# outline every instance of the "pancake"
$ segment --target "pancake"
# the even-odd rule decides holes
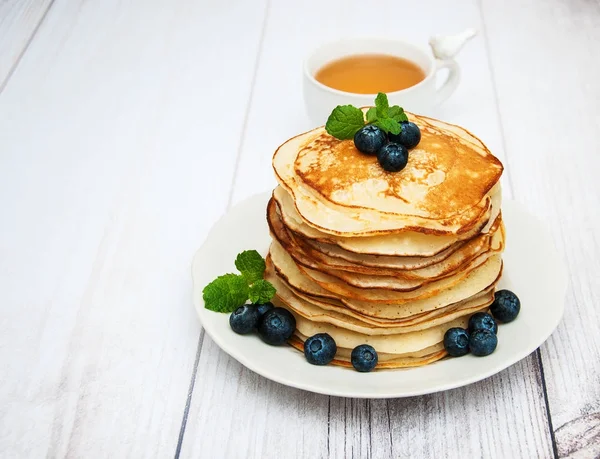
[[[326,233],[347,236],[378,235],[406,230],[440,235],[465,233],[490,218],[491,197],[489,193],[502,173],[502,165],[480,142],[475,143],[468,132],[454,126],[411,115],[413,121],[419,125],[422,135],[421,142],[411,153],[407,167],[399,173],[388,173],[381,168],[373,156],[360,154],[351,141],[338,141],[325,132],[322,127],[291,139],[277,150],[272,161],[279,183],[292,195],[295,207],[307,224]]]
[[[450,248],[461,241],[470,239],[481,232],[489,222],[488,220],[483,221],[468,231],[457,235],[435,235],[413,231],[405,231],[377,236],[355,237],[343,237],[325,233],[307,224],[296,210],[292,196],[279,185],[273,192],[273,196],[279,207],[281,217],[286,227],[303,238],[322,243],[333,244],[347,251],[359,254],[366,254],[382,256],[395,256],[428,257],[438,254]],[[500,186],[496,185],[492,191],[492,208],[489,219],[495,219],[500,211]]]
[[[379,324],[369,323],[351,315],[346,314],[348,308],[321,308],[315,304],[305,300],[294,294],[291,289],[287,288],[284,283],[275,276],[269,275],[268,279],[277,288],[277,297],[286,308],[311,321],[331,324],[338,327],[370,335],[384,335],[408,333],[434,327],[454,320],[460,317],[469,316],[477,312],[488,309],[493,300],[493,292],[469,301],[465,301],[461,305],[447,308],[443,311],[437,311],[427,314],[422,314],[413,318],[395,321],[395,323]]]
[[[288,255],[283,251],[282,264],[284,271],[274,262],[273,253],[270,253],[270,258],[279,277],[296,290],[314,298],[326,300],[337,300],[346,307],[366,316],[391,319],[407,317],[441,308],[461,301],[477,294],[496,284],[501,274],[502,268],[501,256],[497,255],[490,257],[484,264],[467,275],[465,279],[452,287],[441,291],[436,295],[422,299],[413,299],[397,300],[379,303],[352,299],[335,294],[323,288],[303,273]]]
[[[395,275],[399,270],[409,271],[427,267],[440,262],[450,257],[463,247],[461,253],[465,257],[482,249],[485,244],[489,242],[489,235],[498,229],[501,219],[497,218],[490,230],[490,233],[477,235],[470,240],[455,244],[434,257],[411,257],[377,256],[353,253],[329,244],[316,245],[290,230],[284,223],[276,201],[272,198],[269,202],[267,208],[267,221],[271,231],[278,240],[290,251],[288,246],[293,246],[295,250],[302,251],[316,262],[332,268],[346,270],[352,272],[361,272],[367,274],[375,274],[375,270],[369,267],[377,268],[377,271],[382,270],[381,275]]]
[[[341,300],[345,306],[365,315],[391,318],[404,317],[444,307],[472,296],[490,287],[494,287],[498,282],[502,273],[502,258],[496,254],[480,267],[472,272],[461,282],[446,290],[442,291],[431,297],[399,303],[398,300],[390,304],[383,304],[345,298]],[[398,303],[404,307],[398,309]]]
[[[428,298],[448,289],[461,282],[473,270],[485,264],[492,255],[488,252],[481,255],[471,262],[468,267],[450,276],[431,283],[426,283],[414,288],[405,289],[363,288],[353,286],[324,272],[321,272],[301,266],[300,269],[316,283],[325,289],[349,299],[379,303],[392,303],[400,304],[415,300]]]
[[[447,353],[440,344],[429,348],[419,353],[409,353],[404,356],[397,356],[393,354],[378,353],[378,363],[376,369],[396,369],[422,366],[427,364],[432,363],[445,357]],[[352,368],[350,361],[350,357],[352,350],[338,347],[336,355],[334,359],[330,364],[343,367]],[[307,338],[298,333],[289,340],[289,344],[303,353],[304,346],[304,342]],[[417,354],[424,354],[419,356]],[[415,354],[415,356],[410,355]]]
[[[334,268],[356,272],[369,273],[364,268],[373,267],[378,269],[401,270],[413,271],[439,263],[459,251],[464,254],[477,252],[482,244],[489,242],[488,236],[496,231],[501,223],[501,212],[494,212],[494,221],[487,231],[483,231],[467,240],[459,240],[446,249],[431,256],[399,256],[375,255],[351,252],[336,245],[320,242],[305,238],[298,234],[290,231],[297,243],[302,246],[303,250],[319,261]],[[278,215],[280,221],[282,216]]]
[[[296,176],[308,187],[330,202],[348,208],[370,209],[398,216],[413,216],[443,220],[451,216],[462,215],[464,211],[477,205],[499,179],[503,168],[501,164],[481,142],[473,142],[474,137],[462,128],[425,117],[407,113],[411,121],[420,127],[421,139],[418,145],[410,151],[409,162],[400,173],[389,173],[379,166],[374,157],[360,153],[352,140],[340,141],[318,129],[313,132],[311,139],[301,146],[292,165]]]
[[[316,250],[286,230],[270,203],[268,221],[273,235],[293,258],[298,263],[309,268],[316,269],[343,280],[351,285],[363,288],[385,288],[399,290],[410,290],[415,287],[450,275],[473,260],[478,256],[491,250],[496,251],[500,250],[503,244],[504,232],[501,217],[497,219],[490,233],[480,235],[464,244],[457,250],[447,256],[437,263],[417,269],[391,269],[389,260],[383,268],[376,265],[377,257],[371,257],[370,266],[352,263],[331,257]],[[386,257],[388,260],[393,257]]]
[[[469,298],[460,301],[460,302],[448,305],[441,308],[419,313],[411,316],[391,319],[373,317],[359,313],[347,307],[341,302],[331,299],[325,299],[312,297],[296,290],[287,284],[279,277],[277,283],[282,283],[297,297],[312,305],[316,305],[321,309],[325,311],[332,311],[350,317],[352,317],[366,324],[377,327],[388,327],[392,328],[401,325],[405,326],[416,324],[451,313],[460,309],[472,308],[481,306],[493,302],[494,290],[493,285],[484,291]]]
[[[411,270],[423,268],[443,261],[464,245],[467,241],[459,241],[448,248],[437,254],[429,257],[372,255],[351,252],[335,245],[304,239],[295,234],[295,238],[302,247],[309,255],[326,264],[334,268],[357,272],[368,272],[363,270],[363,268],[373,267],[379,270],[385,269],[394,270]]]
[[[412,358],[427,357],[444,349],[442,343],[438,343],[421,350],[399,354],[386,353],[382,352],[379,356],[379,361],[387,361],[399,358]],[[350,360],[351,349],[339,347],[336,356],[337,357],[346,358]],[[297,341],[301,341],[303,343],[308,337],[297,331],[294,335]]]
[[[445,357],[443,338],[446,331],[453,327],[465,328],[473,313],[489,310],[503,267],[501,255],[505,242],[505,230],[502,218],[500,177],[504,168],[480,140],[463,128],[422,116],[407,114],[421,129],[421,142],[409,152],[408,164],[401,172],[389,173],[379,165],[375,155],[361,154],[350,140],[336,140],[321,127],[290,139],[278,148],[272,159],[278,184],[267,207],[267,220],[272,238],[264,276],[276,289],[273,303],[290,311],[296,319],[296,329],[289,343],[300,351],[307,337],[326,332],[336,341],[337,352],[332,364],[350,367],[352,348],[367,343],[375,348],[379,358],[377,368],[403,368],[429,364]]]
[[[421,287],[426,283],[431,282],[450,275],[459,268],[474,260],[479,255],[500,250],[503,240],[503,234],[500,230],[502,221],[498,221],[493,235],[485,235],[465,246],[465,250],[454,254],[448,259],[436,265],[412,271],[387,270],[379,271],[373,268],[365,268],[358,266],[352,267],[351,272],[334,269],[311,258],[296,242],[295,238],[291,237],[276,214],[274,201],[268,204],[267,218],[272,235],[294,260],[299,265],[315,270],[319,270],[325,274],[338,278],[351,286],[362,288],[376,288],[399,291],[410,291]]]
[[[403,354],[420,351],[426,348],[443,342],[444,333],[450,328],[457,327],[466,328],[468,321],[468,317],[464,317],[433,327],[418,331],[400,334],[380,335],[369,335],[334,326],[326,323],[311,321],[290,310],[296,320],[296,328],[303,336],[312,336],[319,333],[328,333],[335,341],[338,346],[342,348],[352,349],[361,344],[368,344],[372,346],[379,352],[394,354]]]
[[[300,276],[307,279],[304,283],[315,284],[341,298],[384,304],[402,304],[416,300],[428,298],[451,288],[469,275],[472,271],[476,271],[481,267],[490,264],[499,271],[500,261],[490,252],[482,254],[462,270],[446,278],[417,287],[413,287],[401,290],[367,289],[354,287],[328,274],[297,264],[293,259],[277,241],[273,239],[270,250],[271,258],[278,271],[282,272],[285,277],[297,276],[297,269],[301,272]],[[494,259],[492,263],[487,263],[489,259]]]
[[[336,269],[324,264],[323,272],[342,280],[353,287],[364,288],[377,288],[395,290],[403,290],[399,287],[403,283],[413,282],[422,285],[448,277],[459,271],[461,271],[478,257],[486,254],[490,255],[502,249],[504,238],[501,225],[493,235],[485,240],[478,241],[472,246],[467,247],[441,262],[424,268],[413,270],[381,270],[377,268],[366,268],[359,266],[344,265],[341,269]]]
[[[291,294],[303,301],[299,304],[307,303],[325,311],[330,311],[350,317],[370,326],[383,327],[395,327],[415,324],[448,314],[460,309],[479,307],[493,302],[495,282],[491,284],[480,292],[459,301],[439,307],[417,309],[409,305],[389,306],[389,310],[395,310],[396,314],[391,318],[363,314],[347,307],[341,300],[337,299],[312,296],[293,287],[277,272],[269,258],[267,258],[267,268],[265,278],[281,289],[281,294],[278,295],[282,301],[287,303]]]
[[[296,244],[295,240],[291,238],[281,223],[273,214],[272,207],[268,215],[268,222],[274,242],[274,244],[276,240],[277,246],[275,250],[279,251],[275,254],[278,259],[285,256],[279,253],[280,250],[284,250],[296,263],[306,268],[323,271],[325,273],[330,274],[343,281],[347,274],[346,272],[328,269],[327,266],[319,263],[305,254],[301,247]],[[422,286],[425,282],[396,278],[382,278],[380,279],[389,279],[388,284],[383,287],[391,290],[406,291],[414,290]]]

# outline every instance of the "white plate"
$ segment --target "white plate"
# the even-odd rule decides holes
[[[360,373],[350,369],[332,366],[314,366],[307,363],[302,353],[288,346],[275,347],[265,344],[255,335],[239,336],[231,330],[228,323],[229,315],[210,311],[204,308],[202,293],[204,286],[218,276],[228,272],[235,272],[234,260],[239,252],[250,249],[266,254],[270,241],[269,231],[265,220],[266,206],[271,193],[265,193],[250,198],[234,207],[215,224],[202,247],[195,255],[192,269],[194,284],[194,304],[205,330],[221,349],[250,369],[267,378],[286,385],[328,395],[365,398],[388,398],[413,396],[441,391],[466,385],[487,378],[526,357],[544,342],[556,328],[563,314],[566,289],[566,272],[547,231],[541,223],[514,202],[504,202],[502,212],[507,231],[507,244],[504,256],[505,266],[500,288],[508,288],[519,296],[522,306],[519,317],[513,323],[500,325],[498,334],[499,342],[496,351],[488,357],[465,356],[460,358],[450,358],[419,368],[377,371],[370,373]]]

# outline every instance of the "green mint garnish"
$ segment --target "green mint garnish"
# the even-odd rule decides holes
[[[401,132],[401,122],[408,121],[408,119],[402,108],[396,105],[391,107],[389,105],[387,95],[379,92],[375,100],[375,107],[370,108],[367,114],[367,121],[370,123],[375,125],[386,132],[396,135]]]
[[[226,274],[219,277],[207,285],[203,291],[203,298],[205,302],[205,308],[217,312],[230,313],[246,302],[248,298],[249,292],[248,282],[240,275],[232,274]]]
[[[366,123],[373,124],[387,133],[397,135],[402,131],[401,123],[409,120],[402,107],[396,105],[390,107],[387,95],[383,93],[378,93],[375,102],[375,107],[370,107],[366,113]],[[330,115],[325,126],[327,132],[334,137],[340,140],[352,139],[358,130],[364,126],[365,122],[365,118],[361,110],[351,105],[346,105],[342,106],[337,106]]]
[[[269,282],[265,280],[261,279],[253,283],[249,291],[249,298],[252,303],[256,303],[260,304],[268,302],[272,299],[276,292],[275,287]]]
[[[334,137],[341,140],[352,139],[358,130],[364,126],[364,117],[361,110],[351,105],[346,105],[342,106],[337,106],[332,112],[328,119],[325,127],[328,133]]]
[[[398,122],[393,119],[389,118],[384,118],[371,123],[388,133],[396,135],[401,132],[401,126]]]
[[[407,116],[404,112],[403,108],[396,105],[389,108],[388,113],[388,117],[393,119],[399,122],[400,123],[409,121]]]
[[[378,93],[375,100],[376,114],[379,119],[383,119],[388,117],[389,104],[388,99],[386,94],[382,93]]]
[[[215,312],[230,313],[234,311],[240,306],[246,303],[249,298],[252,303],[264,303],[270,301],[276,293],[274,286],[263,278],[266,267],[265,260],[256,250],[250,250],[239,253],[234,264],[241,274],[226,274],[218,277],[203,289],[203,297],[205,304],[205,308]]]
[[[369,123],[369,124],[374,122],[377,121],[378,117],[377,115],[377,111],[376,107],[373,107],[369,108],[366,114],[367,123]]]
[[[245,279],[250,284],[262,278],[266,267],[265,261],[259,253],[255,250],[248,250],[238,254],[238,255],[235,261],[235,265]]]

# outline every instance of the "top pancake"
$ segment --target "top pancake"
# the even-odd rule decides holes
[[[461,234],[490,219],[490,190],[498,182],[503,169],[502,165],[477,138],[462,128],[425,117],[408,114],[409,118],[420,127],[422,135],[420,144],[410,152],[407,167],[398,173],[386,172],[378,163],[376,157],[359,153],[351,140],[340,141],[327,134],[323,127],[290,139],[277,150],[272,161],[279,183],[292,195],[297,212],[307,224],[323,232],[336,235],[361,237],[404,231],[413,231],[431,234]]]

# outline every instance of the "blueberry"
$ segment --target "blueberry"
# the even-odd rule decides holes
[[[401,125],[402,129],[400,133],[396,135],[392,134],[389,134],[390,141],[398,143],[402,145],[407,149],[411,149],[418,145],[421,139],[421,133],[419,127],[415,123],[411,122],[402,122]]]
[[[512,291],[506,290],[500,290],[495,293],[495,299],[491,306],[491,312],[496,319],[502,322],[507,323],[512,321],[516,318],[520,311],[520,300]]]
[[[477,330],[483,329],[488,330],[495,334],[496,334],[498,330],[498,326],[496,322],[493,317],[489,314],[484,312],[478,312],[470,317],[468,324],[468,329],[471,334]]]
[[[259,319],[267,312],[273,309],[274,305],[270,302],[265,302],[267,303],[259,304],[255,304],[253,305],[257,310],[259,317]]]
[[[287,341],[292,335],[295,329],[296,321],[294,317],[290,312],[283,308],[275,307],[266,313],[260,320],[258,326],[258,333],[262,340],[267,343],[273,345],[280,345]]]
[[[304,344],[304,353],[308,362],[314,365],[326,365],[332,361],[337,351],[337,347],[333,338],[328,333],[319,333],[307,339]]]
[[[351,354],[351,362],[353,366],[357,371],[362,372],[369,372],[374,369],[378,362],[378,357],[377,353],[373,347],[367,344],[363,344],[358,346],[354,348]]]
[[[406,166],[408,159],[408,151],[404,146],[391,142],[382,147],[377,154],[377,156],[379,163],[386,171],[395,172],[402,170]]]
[[[497,346],[497,337],[492,331],[485,329],[479,329],[471,333],[469,341],[469,347],[472,354],[476,356],[485,356],[489,355],[494,352]]]
[[[443,339],[444,346],[449,355],[455,357],[459,357],[465,355],[469,352],[469,335],[466,329],[455,327],[447,330],[444,336],[444,341]]]
[[[256,308],[251,305],[242,305],[233,312],[230,316],[229,323],[233,331],[239,334],[248,334],[256,328],[259,320],[259,316]]]
[[[386,134],[379,128],[373,125],[366,125],[357,132],[354,136],[354,143],[357,149],[363,153],[368,154],[376,154],[383,146],[387,140]]]

